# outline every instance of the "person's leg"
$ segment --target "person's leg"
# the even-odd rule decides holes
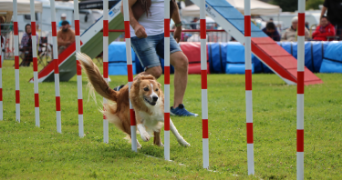
[[[187,58],[182,51],[178,51],[173,53],[172,53],[170,57],[170,62],[172,66],[173,66],[175,70],[174,75],[174,101],[173,108],[177,108],[179,105],[183,103],[183,100],[186,88],[188,77],[188,60]]]

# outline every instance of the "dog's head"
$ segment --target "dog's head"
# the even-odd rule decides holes
[[[134,82],[134,87],[136,95],[143,100],[146,105],[154,106],[157,104],[158,100],[161,100],[162,98],[161,84],[157,82],[155,78],[151,75],[139,75]]]

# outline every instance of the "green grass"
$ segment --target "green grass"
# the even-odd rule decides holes
[[[151,142],[143,142],[138,135],[139,140],[144,147],[136,153],[132,152],[130,145],[123,139],[124,134],[111,125],[109,131],[110,137],[109,144],[103,143],[102,134],[102,116],[100,112],[102,99],[97,95],[97,105],[92,99],[88,100],[87,79],[83,75],[84,113],[84,127],[86,135],[83,139],[78,137],[77,92],[76,77],[67,82],[61,82],[62,134],[56,133],[55,97],[54,82],[39,83],[40,101],[40,110],[41,128],[36,128],[34,122],[34,99],[33,84],[27,81],[33,76],[32,68],[20,68],[21,112],[21,123],[16,123],[15,118],[15,93],[13,61],[5,61],[3,67],[4,121],[0,121],[0,179],[157,179],[296,179],[296,86],[288,86],[280,78],[273,74],[253,74],[254,145],[255,167],[255,176],[247,176],[244,75],[208,75],[209,124],[210,169],[217,172],[207,171],[202,168],[201,115],[197,117],[172,117],[179,131],[192,146],[188,148],[181,147],[171,135],[171,158],[174,162],[167,162],[163,160],[163,148],[153,146]],[[342,98],[341,94],[342,84],[342,74],[317,74],[325,83],[305,87],[305,179],[342,179],[341,169],[342,135]],[[190,75],[184,102],[188,110],[201,114],[200,75]],[[114,87],[127,82],[127,76],[111,76],[110,86]],[[163,77],[158,81],[163,83]],[[160,159],[148,157],[153,156]]]

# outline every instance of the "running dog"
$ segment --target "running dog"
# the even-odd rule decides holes
[[[135,115],[137,127],[143,141],[149,141],[150,137],[154,135],[154,144],[158,146],[163,146],[160,135],[160,131],[163,126],[164,116],[164,95],[161,89],[161,84],[157,82],[155,78],[151,75],[140,74],[136,76],[132,84],[130,92],[128,89],[128,85],[126,85],[118,91],[112,90],[102,76],[97,66],[93,62],[91,58],[85,54],[81,53],[77,53],[77,59],[80,60],[89,80],[95,91],[105,98],[113,102],[104,104],[104,109],[103,113],[109,122],[114,124],[131,138],[130,117],[129,98],[135,111]],[[170,129],[177,139],[180,145],[185,146],[190,146],[178,132],[170,118]],[[141,148],[140,144],[137,140],[137,147]]]

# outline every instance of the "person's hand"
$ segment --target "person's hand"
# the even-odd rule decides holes
[[[135,31],[136,36],[139,38],[146,38],[147,36],[145,29],[142,25],[138,24],[137,24],[134,29]]]
[[[182,29],[180,25],[178,28],[177,26],[174,32],[174,39],[175,39],[178,44],[181,39],[181,33]]]

